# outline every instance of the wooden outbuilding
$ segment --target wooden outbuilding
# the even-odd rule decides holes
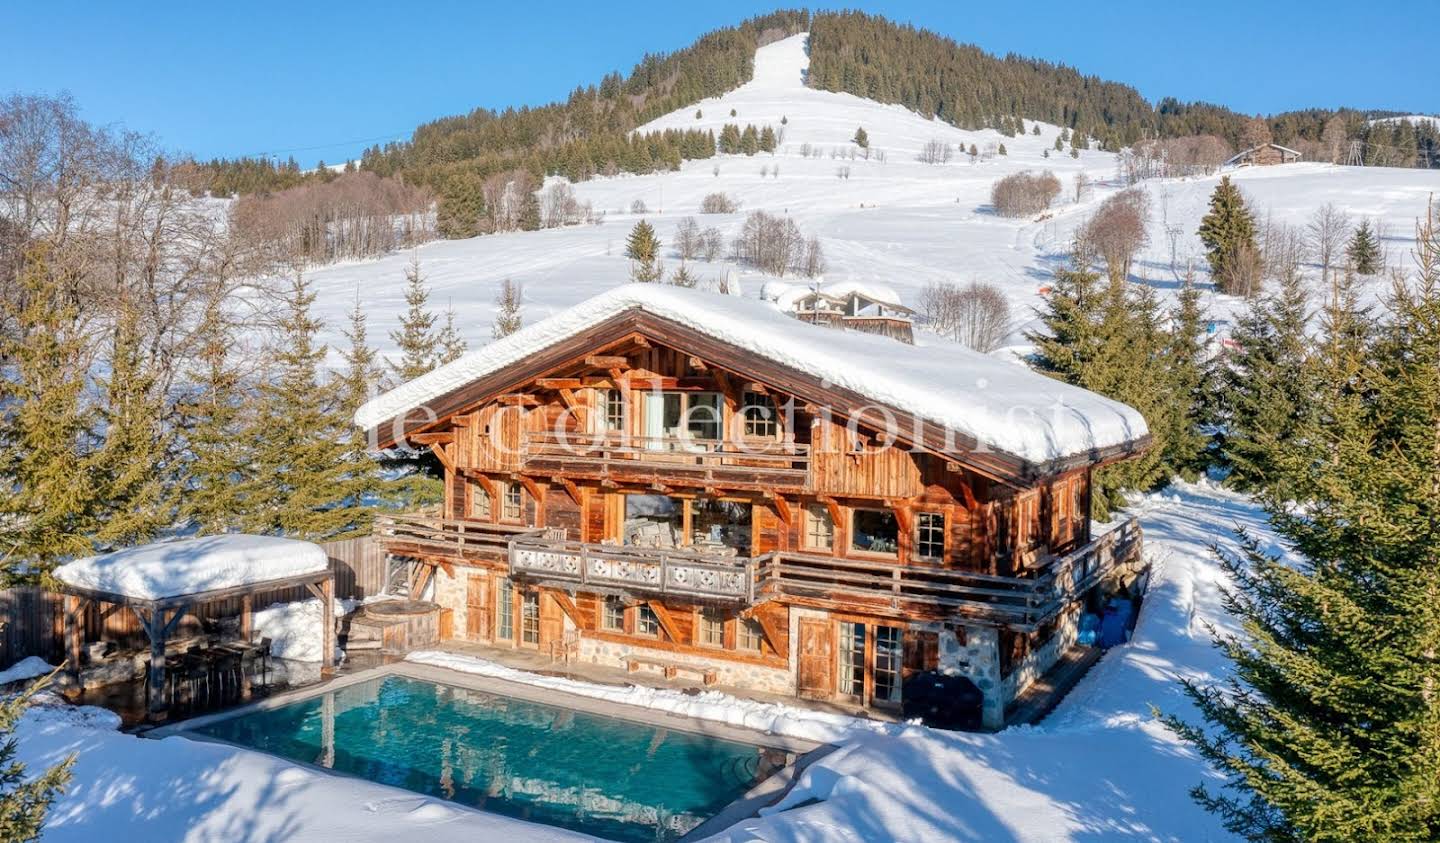
[[[1260,145],[1243,151],[1224,162],[1224,166],[1228,167],[1251,166],[1268,166],[1298,162],[1302,156],[1300,152],[1272,142]]]

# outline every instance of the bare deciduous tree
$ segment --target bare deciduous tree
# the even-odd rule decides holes
[[[916,159],[920,162],[933,165],[942,164],[947,164],[952,160],[953,150],[949,144],[937,139],[930,139],[922,148]]]
[[[1140,189],[1131,188],[1107,198],[1077,233],[1077,237],[1084,242],[1087,252],[1102,259],[1112,280],[1124,281],[1128,277],[1134,256],[1148,244],[1149,204],[1148,194]]]
[[[1347,215],[1332,203],[1327,203],[1313,212],[1307,225],[1307,240],[1312,260],[1321,267],[1321,284],[1329,284],[1331,271],[1336,267],[1352,228]]]
[[[798,226],[792,219],[779,217],[760,211],[754,211],[747,216],[740,235],[735,242],[735,253],[738,258],[754,265],[770,275],[783,276],[788,270],[804,268],[806,244]]]
[[[1003,292],[994,285],[973,282],[963,287],[947,282],[937,282],[926,285],[921,295],[921,311],[935,332],[976,351],[987,353],[998,348],[1009,334],[1012,327],[1011,313],[1008,301]]]
[[[676,229],[675,243],[678,255],[683,262],[695,259],[701,252],[704,246],[703,239],[698,223],[693,217],[685,217],[680,222]]]
[[[702,214],[725,214],[737,212],[739,208],[739,202],[733,199],[723,192],[717,192],[706,195],[702,200],[700,210]]]
[[[1002,216],[1011,217],[1029,216],[1045,210],[1060,192],[1060,182],[1050,170],[1037,174],[1028,171],[1012,174],[997,181],[992,187],[991,200],[996,212]]]

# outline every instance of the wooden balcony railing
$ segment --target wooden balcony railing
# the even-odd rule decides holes
[[[532,537],[516,537],[509,542],[509,561],[512,575],[529,577],[545,583],[611,588],[653,595],[732,601],[748,605],[755,601],[755,562],[751,559],[718,557],[689,552],[681,548],[667,549],[640,548],[544,539]]]
[[[522,465],[526,471],[562,473],[578,477],[613,477],[617,479],[640,480],[685,477],[702,481],[767,488],[802,489],[808,487],[810,460],[809,445],[777,441],[745,440],[740,442],[710,439],[580,435],[568,436],[551,433],[529,434],[522,443]]]
[[[387,552],[399,555],[441,556],[506,562],[512,575],[559,587],[609,589],[644,595],[724,601],[747,605],[772,599],[799,598],[856,609],[873,608],[917,617],[978,619],[1030,631],[1054,617],[1068,604],[1139,553],[1143,535],[1135,519],[1123,522],[1082,547],[1048,564],[1033,577],[1007,577],[925,565],[780,552],[749,558],[722,557],[675,548],[660,549],[577,542],[565,539],[562,531],[413,516],[385,516],[377,519],[376,533]]]

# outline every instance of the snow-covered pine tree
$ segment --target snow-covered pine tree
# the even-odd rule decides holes
[[[523,289],[507,277],[502,283],[495,300],[497,311],[492,327],[492,339],[499,339],[514,333],[522,327]]]
[[[177,408],[184,430],[184,493],[181,497],[180,517],[203,534],[218,534],[237,529],[245,514],[244,479],[249,460],[241,408],[245,405],[240,376],[230,357],[235,337],[223,307],[223,296],[218,292],[208,295],[196,334],[196,375],[192,391]]]
[[[1367,276],[1376,274],[1381,269],[1379,242],[1372,230],[1368,219],[1362,219],[1346,248],[1346,253],[1351,266],[1356,273]]]
[[[72,770],[77,756],[73,753],[36,775],[30,775],[25,763],[17,758],[18,743],[15,738],[16,728],[36,693],[44,689],[50,681],[48,677],[36,681],[24,692],[7,696],[0,704],[0,840],[21,842],[41,839],[46,816],[53,801],[67,789],[72,777]]]
[[[1238,316],[1230,337],[1231,342],[1218,371],[1216,462],[1227,471],[1230,483],[1243,490],[1274,489],[1281,495],[1282,473],[1275,460],[1279,454],[1293,447],[1312,400],[1308,383],[1306,327],[1309,318],[1307,297],[1302,275],[1287,274],[1274,294],[1251,300],[1246,311]]]
[[[389,361],[391,370],[398,382],[410,381],[430,371],[435,366],[439,351],[439,338],[434,328],[436,316],[428,307],[429,289],[424,279],[418,258],[413,258],[405,271],[406,282],[405,295],[407,310],[401,321],[400,330],[390,332],[390,337],[400,351],[400,362]]]
[[[1271,521],[1293,554],[1284,559],[1271,556],[1256,538],[1242,534],[1241,553],[1220,557],[1234,584],[1226,599],[1238,631],[1219,635],[1217,643],[1234,668],[1229,678],[1214,684],[1184,683],[1205,725],[1170,715],[1163,720],[1226,778],[1220,791],[1201,783],[1191,792],[1201,805],[1221,817],[1229,830],[1252,841],[1440,840],[1440,585],[1440,352],[1440,235],[1430,217],[1417,238],[1418,278],[1397,280],[1387,300],[1389,318],[1355,370],[1356,382],[1328,385],[1341,398],[1327,415],[1310,418],[1290,455],[1302,508],[1268,495]]]
[[[173,434],[164,422],[167,407],[159,390],[154,370],[146,356],[140,313],[128,290],[118,292],[118,306],[110,332],[110,347],[104,376],[100,378],[100,441],[88,480],[94,488],[101,514],[94,539],[102,549],[125,547],[150,541],[160,528],[174,521],[176,511],[174,471],[170,458]]]
[[[1237,290],[1237,263],[1244,259],[1244,254],[1256,252],[1256,229],[1254,217],[1239,189],[1225,175],[1212,193],[1209,211],[1202,219],[1198,234],[1207,251],[1207,256],[1216,288],[1227,293],[1244,292]]]
[[[631,279],[637,282],[648,283],[660,280],[663,273],[659,261],[661,242],[656,236],[653,227],[646,221],[642,219],[633,228],[628,236],[625,253],[631,262]]]
[[[467,344],[455,325],[455,313],[453,305],[447,306],[445,322],[437,338],[437,364],[449,363],[457,359],[467,351]]]
[[[327,348],[314,342],[323,324],[310,313],[315,296],[303,275],[297,271],[283,294],[284,310],[279,320],[279,338],[271,353],[269,370],[259,386],[253,427],[247,433],[255,457],[246,493],[249,503],[245,526],[246,531],[317,540],[330,539],[368,527],[368,512],[354,496],[354,467],[349,458],[352,438],[349,416],[343,412],[336,379],[322,377],[320,369]]]
[[[86,480],[94,464],[88,445],[92,431],[83,399],[88,361],[75,306],[65,291],[74,288],[75,279],[56,276],[66,271],[50,258],[48,247],[36,245],[22,255],[17,282],[19,296],[6,296],[0,304],[10,329],[0,333],[0,359],[8,362],[0,374],[0,477],[7,479],[0,487],[0,559],[4,564],[4,580],[13,578],[15,563],[26,562],[45,570],[68,557],[91,551],[97,505],[94,489]]]

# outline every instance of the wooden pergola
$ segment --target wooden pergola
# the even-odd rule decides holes
[[[145,632],[150,644],[148,676],[148,710],[152,716],[162,713],[166,706],[164,694],[166,643],[185,614],[206,603],[237,598],[241,600],[240,637],[248,642],[253,634],[253,599],[256,594],[303,586],[322,603],[322,670],[333,668],[335,640],[333,605],[334,583],[333,573],[327,566],[325,570],[180,595],[146,598],[88,588],[61,582],[59,590],[65,596],[63,616],[68,665],[78,683],[80,671],[83,632],[82,623],[83,614],[91,602],[108,604],[101,618],[126,607],[134,613]],[[248,679],[244,679],[245,687],[248,693]]]

